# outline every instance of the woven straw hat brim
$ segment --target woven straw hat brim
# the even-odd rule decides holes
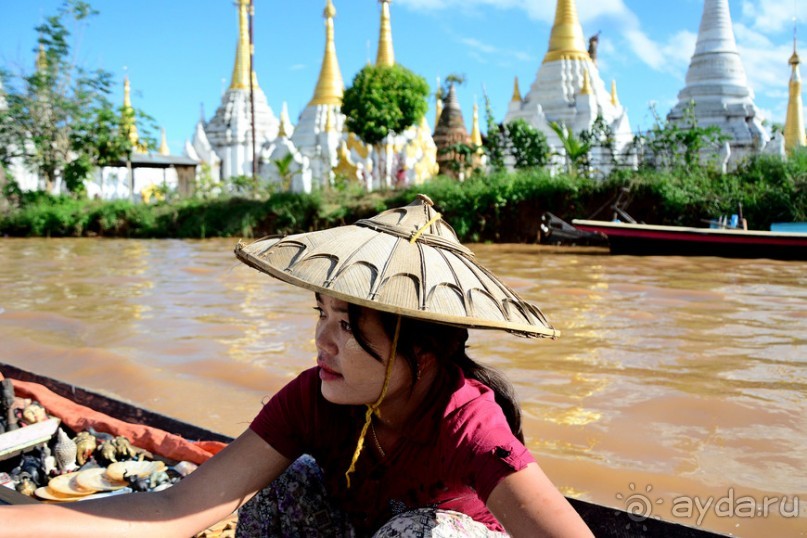
[[[476,262],[472,252],[457,241],[450,226],[441,220],[438,228],[429,227],[434,233],[423,233],[412,242],[411,224],[405,224],[417,211],[410,205],[352,225],[282,237],[263,238],[250,244],[238,243],[235,255],[246,264],[290,284],[365,307],[414,318],[469,328],[499,329],[530,337],[558,337],[560,332],[551,326],[538,308],[527,303],[489,271]],[[430,213],[426,210],[424,218],[416,218],[424,225]]]

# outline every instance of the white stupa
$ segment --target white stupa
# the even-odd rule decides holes
[[[620,154],[633,138],[627,112],[617,97],[615,84],[611,84],[611,91],[607,90],[596,65],[585,46],[582,27],[579,22],[575,0],[558,0],[547,53],[527,94],[521,98],[517,80],[504,122],[508,123],[517,119],[522,119],[546,135],[549,143],[556,152],[562,153],[563,147],[559,138],[549,126],[549,122],[557,122],[576,134],[591,128],[598,116],[602,117],[606,125],[610,127],[614,134],[616,154]],[[610,165],[609,159],[599,159],[598,166],[606,171]]]
[[[743,65],[736,45],[729,8],[729,0],[705,0],[696,46],[686,76],[686,86],[679,92],[678,102],[668,115],[668,121],[684,123],[687,110],[694,101],[694,114],[699,127],[718,126],[730,139],[729,144],[730,154],[728,162],[730,167],[748,154],[762,151],[770,139],[762,124],[760,113],[754,103],[754,94],[748,83]]]
[[[237,0],[239,20],[239,35],[231,84],[222,97],[221,103],[212,119],[202,127],[208,143],[220,161],[220,179],[241,175],[252,175],[253,154],[250,89],[254,94],[256,151],[276,138],[279,130],[279,123],[268,103],[265,95],[258,84],[257,77],[250,67],[250,48],[247,12],[249,0]],[[200,158],[206,151],[204,140],[194,137],[191,143]],[[212,170],[214,178],[218,178],[215,170]],[[250,88],[250,74],[252,78],[252,88]]]

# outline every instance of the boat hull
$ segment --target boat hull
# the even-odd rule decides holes
[[[601,233],[607,237],[611,254],[650,255],[712,256],[738,258],[764,258],[788,260],[807,260],[807,233],[775,232],[666,226],[583,220],[573,220],[572,224],[577,228],[585,231]]]
[[[194,425],[86,390],[0,362],[0,371],[5,377],[40,384],[54,392],[75,402],[108,414],[114,414],[120,419],[158,428],[180,435],[189,439],[204,439],[228,442],[231,438]],[[667,538],[715,538],[723,535],[654,518],[642,519],[625,511],[572,498],[567,498],[598,538],[632,538],[638,535],[651,536],[663,536]],[[36,503],[37,501],[6,488],[0,487],[0,505],[5,504]]]

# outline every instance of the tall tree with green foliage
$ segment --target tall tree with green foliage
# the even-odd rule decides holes
[[[25,164],[45,179],[46,189],[51,191],[58,178],[63,178],[68,189],[79,192],[94,167],[120,162],[132,149],[127,126],[131,125],[135,111],[114,108],[108,98],[112,87],[111,74],[101,69],[88,70],[74,62],[75,54],[71,52],[69,25],[80,31],[85,27],[89,18],[97,13],[89,3],[79,0],[65,0],[56,15],[47,17],[36,29],[39,35],[37,65],[32,73],[4,73],[6,107],[0,111],[0,146],[5,148],[0,157],[6,163],[15,158],[21,158]],[[147,129],[143,140],[149,141]]]
[[[364,142],[373,146],[377,156],[381,156],[382,143],[388,136],[402,133],[421,119],[427,111],[428,105],[429,86],[424,78],[397,64],[392,66],[377,66],[369,65],[360,70],[354,78],[350,87],[345,90],[341,110],[346,115],[347,126],[349,130],[359,136]],[[377,177],[383,185],[389,183],[389,172],[384,165],[384,175]],[[378,162],[374,170],[378,171],[381,167]]]
[[[517,119],[504,125],[502,130],[506,144],[506,151],[513,159],[513,165],[515,169],[542,167],[548,164],[551,153],[546,136],[522,119]]]

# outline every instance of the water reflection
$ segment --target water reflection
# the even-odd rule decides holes
[[[470,355],[505,371],[515,383],[524,410],[527,441],[550,476],[565,492],[623,508],[616,494],[650,484],[661,502],[658,515],[668,517],[674,495],[720,496],[731,486],[747,495],[800,495],[807,516],[807,279],[803,262],[611,256],[600,250],[573,251],[522,245],[474,245],[478,258],[542,311],[563,334],[558,340],[530,340],[492,331],[472,331]],[[314,363],[312,298],[309,294],[263,276],[234,260],[232,240],[182,241],[2,239],[0,247],[0,360],[113,395],[233,435],[242,431],[266,397],[302,369]],[[796,536],[803,531],[806,521],[775,516],[762,519],[705,517],[704,526],[746,536]]]

